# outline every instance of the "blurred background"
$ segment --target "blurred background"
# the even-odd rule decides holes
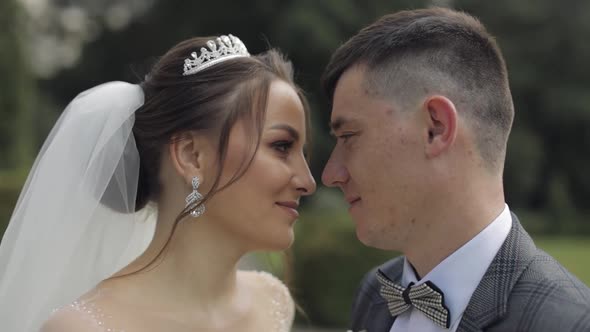
[[[314,150],[311,167],[317,181],[334,142],[328,134],[329,105],[320,90],[319,79],[332,51],[361,28],[380,16],[397,10],[436,5],[461,9],[478,17],[496,37],[506,57],[517,115],[510,141],[505,173],[505,186],[508,203],[540,245],[586,283],[590,283],[590,2],[583,0],[460,1],[330,0],[183,1],[179,0],[0,0],[0,236],[4,232],[22,185],[38,150],[65,105],[78,93],[100,83],[115,80],[139,82],[157,57],[178,42],[189,37],[232,33],[240,37],[254,54],[266,50],[269,44],[282,50],[293,60],[297,71],[296,80],[307,92],[313,108]],[[346,327],[352,297],[363,274],[373,266],[396,255],[364,247],[357,241],[341,193],[321,186],[317,194],[306,201],[296,232],[297,239],[291,252],[284,255],[260,255],[274,272],[287,278],[302,312],[296,319],[299,329]]]

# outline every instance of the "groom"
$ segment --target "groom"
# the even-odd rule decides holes
[[[478,20],[464,13],[445,9],[426,9],[400,12],[385,16],[359,32],[335,52],[324,74],[325,90],[332,101],[331,128],[338,141],[323,172],[322,180],[326,185],[339,187],[343,192],[356,227],[357,237],[367,246],[401,252],[403,256],[391,260],[369,272],[361,283],[352,308],[352,330],[373,332],[412,331],[590,331],[590,290],[551,257],[537,248],[505,202],[502,179],[507,142],[514,115],[513,106],[504,59],[494,40]]]

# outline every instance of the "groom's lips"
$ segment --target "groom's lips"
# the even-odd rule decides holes
[[[346,200],[347,201],[350,206],[351,204],[351,206],[361,200],[361,199],[362,198],[354,196],[356,197],[347,197]]]

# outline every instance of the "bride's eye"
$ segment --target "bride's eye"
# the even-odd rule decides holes
[[[272,143],[272,148],[281,153],[288,153],[290,149],[291,149],[293,145],[293,141],[285,140],[281,140]]]

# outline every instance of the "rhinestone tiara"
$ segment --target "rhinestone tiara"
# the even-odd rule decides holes
[[[239,57],[246,57],[250,56],[246,47],[242,41],[238,38],[230,34],[228,35],[223,35],[213,40],[206,41],[206,47],[202,47],[199,52],[200,54],[196,52],[191,52],[191,58],[185,59],[183,74],[183,76],[191,75],[196,73],[218,63],[231,59]]]

